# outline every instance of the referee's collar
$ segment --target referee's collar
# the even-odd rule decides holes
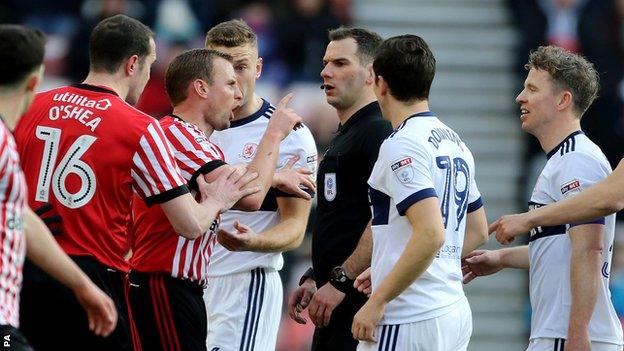
[[[370,115],[374,113],[381,115],[381,111],[379,105],[377,101],[374,101],[363,107],[357,111],[343,124],[339,124],[338,128],[337,133],[344,133],[359,120],[360,120],[366,116]]]

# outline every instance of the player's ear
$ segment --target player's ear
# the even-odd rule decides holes
[[[571,108],[573,103],[573,98],[571,92],[566,90],[563,90],[560,94],[558,101],[557,107],[559,111],[569,108]]]
[[[43,78],[44,69],[44,65],[42,65],[32,73],[29,76],[26,81],[26,83],[25,88],[27,92],[34,92],[41,82],[42,82]]]
[[[387,83],[383,77],[384,76],[378,75],[377,75],[375,79],[375,88],[378,92],[380,96],[384,96],[388,95],[389,91],[389,88]]]
[[[138,72],[139,68],[139,59],[138,55],[131,55],[125,62],[124,67],[126,75],[131,76],[132,76]]]
[[[196,94],[203,98],[207,98],[209,92],[209,88],[205,81],[201,79],[195,79],[193,83],[192,88]]]
[[[263,66],[263,61],[262,57],[258,57],[255,68],[256,70],[255,78],[258,79],[260,78],[262,72]]]

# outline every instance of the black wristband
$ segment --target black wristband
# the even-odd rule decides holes
[[[337,266],[332,269],[330,278],[329,282],[333,287],[342,292],[345,293],[353,288],[354,280],[349,278],[346,274],[343,267]]]
[[[314,271],[312,267],[310,267],[302,276],[299,281],[298,285],[300,286],[309,278],[313,280],[314,280]]]

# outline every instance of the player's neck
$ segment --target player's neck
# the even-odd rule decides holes
[[[381,108],[385,118],[389,121],[394,129],[395,129],[409,117],[418,113],[429,111],[428,100],[419,101],[412,103],[407,104],[394,99],[385,104],[383,104]]]
[[[201,111],[197,109],[197,104],[183,103],[178,105],[173,108],[172,114],[182,119],[186,122],[190,123],[196,126],[201,130],[209,137],[213,133],[214,129],[209,123],[207,123]]]
[[[3,119],[4,123],[9,130],[13,131],[18,120],[25,111],[24,105],[26,96],[22,93],[13,92],[11,93],[4,93],[0,91],[0,116]]]
[[[97,86],[102,86],[110,89],[117,93],[119,97],[125,100],[127,97],[129,91],[129,87],[125,84],[126,80],[121,78],[116,75],[112,75],[107,73],[102,73],[90,71],[87,77],[82,83]]]
[[[541,146],[545,153],[549,153],[567,137],[574,132],[581,129],[580,120],[576,119],[557,125],[550,126],[540,133],[535,133],[535,137],[539,140]]]
[[[357,112],[364,107],[377,100],[374,94],[372,89],[367,89],[360,99],[356,101],[353,105],[345,109],[337,109],[337,113],[341,124],[343,125]]]
[[[239,120],[250,116],[255,113],[261,108],[263,104],[263,100],[261,98],[254,94],[252,98],[244,105],[234,110],[234,120]]]

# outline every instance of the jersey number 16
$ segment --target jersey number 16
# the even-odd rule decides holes
[[[51,183],[54,195],[60,203],[69,208],[75,209],[83,206],[88,203],[95,193],[96,187],[96,178],[93,169],[80,158],[92,145],[97,138],[89,135],[83,135],[77,138],[67,151],[54,171],[54,168],[59,151],[61,133],[60,129],[43,126],[38,126],[36,132],[36,137],[45,142],[37,184],[35,198],[37,201],[48,202],[49,198],[49,191]],[[67,188],[66,179],[71,174],[76,175],[80,180],[80,186],[78,190],[72,193]]]

